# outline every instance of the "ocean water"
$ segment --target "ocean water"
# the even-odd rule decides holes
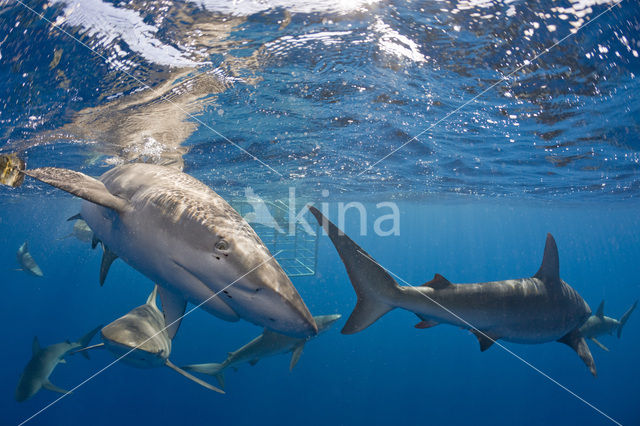
[[[15,152],[31,167],[56,166],[97,176],[118,164],[143,161],[184,169],[231,202],[282,201],[299,213],[306,202],[327,206],[328,216],[383,266],[411,285],[420,285],[439,273],[457,284],[532,276],[540,266],[546,233],[554,235],[559,249],[561,275],[594,309],[605,299],[605,314],[618,319],[640,296],[640,203],[640,84],[640,5],[632,0],[498,1],[212,1],[8,1],[0,2],[0,154]],[[0,373],[0,424],[181,424],[286,425],[481,424],[640,424],[638,404],[640,313],[632,314],[621,337],[602,336],[609,353],[589,342],[599,375],[594,378],[573,350],[560,343],[495,345],[483,353],[471,332],[447,325],[415,330],[416,315],[398,308],[355,336],[339,334],[357,301],[345,269],[328,237],[319,234],[313,258],[314,275],[291,278],[313,315],[340,313],[343,317],[330,330],[308,343],[296,368],[288,372],[290,355],[278,355],[226,373],[226,395],[210,392],[166,368],[136,369],[115,360],[107,351],[93,351],[89,361],[75,354],[54,370],[50,381],[64,389],[78,388],[66,398],[44,389],[26,402],[16,402],[13,395],[36,335],[43,346],[76,339],[99,324],[107,324],[145,301],[154,283],[119,259],[113,265],[103,288],[98,283],[101,251],[68,235],[81,200],[29,179],[19,188],[0,187],[0,256],[3,338]],[[227,323],[197,309],[184,319],[169,358],[177,365],[218,361],[263,331],[248,322]],[[16,251],[25,240],[45,275],[41,279],[18,270]]]

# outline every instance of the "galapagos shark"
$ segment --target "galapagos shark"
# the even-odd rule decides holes
[[[76,342],[65,342],[54,344],[45,348],[41,348],[37,337],[34,337],[32,348],[32,357],[26,366],[19,380],[15,395],[15,399],[20,402],[27,400],[40,390],[43,387],[49,390],[65,394],[69,392],[54,385],[50,382],[49,378],[56,366],[60,363],[66,363],[64,357],[76,349],[86,347],[97,332],[102,327],[100,326],[89,332]]]
[[[123,362],[138,368],[153,368],[161,366],[167,366],[187,378],[201,385],[206,388],[221,393],[225,392],[190,374],[173,364],[169,359],[172,343],[166,329],[164,316],[157,306],[156,301],[158,286],[155,286],[144,305],[139,306],[101,329],[102,343],[81,349],[75,352],[81,352],[92,349],[103,347]]]
[[[595,314],[589,317],[585,323],[580,328],[580,332],[584,338],[592,340],[596,344],[605,351],[609,351],[609,349],[596,339],[596,337],[607,334],[613,335],[614,331],[617,333],[617,338],[621,337],[622,330],[628,319],[638,304],[638,300],[627,310],[619,320],[605,316],[604,313],[604,301],[602,301],[599,306]]]
[[[97,179],[72,170],[50,167],[26,169],[24,163],[0,155],[0,165],[4,164],[11,172],[0,170],[0,183],[16,183],[16,178],[5,182],[2,176],[14,176],[16,171],[84,199],[79,215],[94,232],[93,247],[101,242],[104,250],[99,278],[102,284],[112,263],[118,256],[159,285],[159,292],[170,339],[176,334],[188,301],[225,320],[236,321],[241,318],[278,332],[296,337],[308,337],[317,333],[317,327],[308,309],[288,277],[252,228],[222,197],[194,177],[170,167],[141,163],[126,164],[114,167]]]
[[[421,319],[416,328],[427,328],[443,323],[455,325],[471,331],[478,339],[481,351],[485,351],[498,339],[519,343],[531,344],[558,341],[566,344],[575,350],[592,374],[596,376],[596,367],[589,349],[578,329],[591,314],[589,306],[578,293],[560,278],[558,250],[554,238],[548,233],[541,267],[533,277],[481,283],[453,284],[437,273],[431,281],[419,286],[399,286],[389,273],[376,262],[361,248],[314,207],[310,207],[311,212],[330,237],[345,266],[357,296],[356,306],[342,330],[342,334],[352,334],[362,331],[388,312],[396,308],[402,308],[415,313]]]
[[[28,272],[35,276],[40,277],[44,277],[41,268],[37,264],[30,253],[28,247],[28,243],[24,242],[20,247],[17,252],[17,259],[18,263],[22,266],[21,270]]]
[[[295,367],[302,353],[305,343],[312,338],[296,338],[265,330],[262,334],[237,350],[229,353],[227,359],[221,363],[194,364],[182,367],[183,369],[211,375],[215,377],[223,388],[224,386],[224,379],[223,372],[227,367],[235,368],[235,365],[246,362],[253,366],[261,359],[270,356],[292,352],[292,355],[289,367],[290,372]],[[338,314],[329,315],[315,316],[314,318],[318,327],[318,335],[326,330],[335,322],[342,317]]]

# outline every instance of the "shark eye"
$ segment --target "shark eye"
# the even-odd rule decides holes
[[[229,245],[227,241],[223,239],[221,239],[215,244],[215,248],[220,251],[226,251],[229,249]]]

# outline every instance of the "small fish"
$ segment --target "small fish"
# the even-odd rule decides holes
[[[23,270],[32,274],[38,277],[44,276],[41,269],[34,260],[28,249],[28,243],[24,242],[20,247],[17,252],[17,260],[20,264]]]

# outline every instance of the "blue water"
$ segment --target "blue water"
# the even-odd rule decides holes
[[[299,209],[304,202],[328,202],[330,219],[337,221],[340,202],[362,202],[368,215],[364,222],[350,209],[345,222],[346,231],[381,264],[415,286],[440,273],[453,282],[474,282],[531,276],[540,266],[546,233],[551,232],[559,245],[561,277],[581,294],[593,310],[605,299],[605,314],[617,318],[640,296],[639,268],[640,94],[640,8],[635,1],[596,1],[301,2],[151,1],[51,1],[0,3],[0,153],[18,152],[31,167],[58,166],[97,175],[122,162],[145,161],[182,167],[230,201],[242,199],[248,187],[265,200],[285,199],[294,187]],[[417,331],[415,315],[396,309],[359,334],[345,336],[338,333],[355,304],[355,295],[342,264],[328,237],[319,237],[316,275],[292,280],[313,314],[341,313],[344,317],[327,333],[308,343],[298,365],[289,373],[289,355],[280,355],[226,374],[227,395],[213,394],[167,369],[142,370],[116,363],[34,418],[28,424],[395,424],[614,424],[640,424],[638,405],[640,313],[632,314],[621,338],[601,337],[610,353],[590,344],[599,374],[594,379],[572,349],[558,343],[531,345],[504,343],[521,360],[496,345],[481,354],[473,334],[448,325]],[[14,391],[37,334],[42,345],[76,339],[97,325],[108,323],[145,301],[153,283],[120,260],[114,262],[104,287],[98,285],[100,252],[72,238],[58,240],[72,230],[67,218],[77,213],[81,201],[29,180],[19,189],[0,188],[0,257],[3,339],[0,373],[0,424],[19,424],[60,396],[44,389],[24,404],[14,401]],[[218,361],[262,332],[248,322],[226,323],[197,309],[184,320],[170,356],[176,365]],[[58,387],[72,389],[114,361],[108,353],[95,351],[89,361],[74,355],[50,377]],[[399,207],[399,235],[381,236],[372,231],[375,220],[388,212],[374,204],[392,201]],[[15,250],[26,240],[46,277],[37,278],[16,270]]]

